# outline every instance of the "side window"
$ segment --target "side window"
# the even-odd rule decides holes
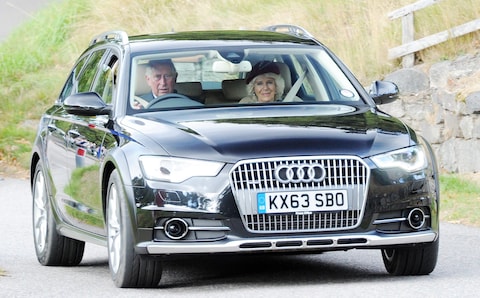
[[[75,72],[73,71],[68,78],[64,86],[60,95],[59,100],[61,102],[70,95],[73,94],[74,88],[74,76]]]
[[[100,61],[102,57],[106,50],[100,50],[90,55],[86,55],[79,60],[70,74],[65,84],[59,97],[59,101],[63,101],[67,97],[72,94],[89,91],[92,83],[95,77],[96,72]]]
[[[82,72],[79,77],[78,82],[78,92],[86,92],[90,91],[90,89],[94,80],[96,73],[105,50],[100,50],[93,53],[88,61],[85,65]]]
[[[59,97],[59,101],[61,102],[67,97],[72,94],[77,93],[76,83],[77,81],[77,77],[81,70],[83,66],[87,60],[89,56],[87,55],[81,58],[80,58],[70,74],[63,88]]]
[[[112,102],[113,92],[115,87],[118,62],[117,56],[111,55],[100,68],[97,77],[95,84],[92,90],[98,93],[102,98],[104,102],[108,104]]]

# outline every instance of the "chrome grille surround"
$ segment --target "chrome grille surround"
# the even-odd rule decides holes
[[[301,156],[299,157],[286,157],[243,160],[234,165],[230,173],[230,185],[245,228],[250,232],[257,233],[300,232],[331,231],[353,229],[360,224],[363,217],[370,176],[370,170],[366,163],[360,158],[355,156]],[[289,191],[334,190],[347,190],[348,196],[348,210],[340,211],[330,211],[299,213],[289,213],[259,214],[257,208],[257,193],[262,192]],[[325,177],[322,181],[299,182],[281,183],[275,177],[275,169],[280,166],[295,165],[321,165],[325,171]]]

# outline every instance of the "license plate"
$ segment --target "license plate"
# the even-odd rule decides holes
[[[348,210],[347,190],[329,190],[327,191],[313,191],[291,192],[275,192],[257,193],[257,206],[259,214],[274,213],[307,212],[322,211],[329,211]]]

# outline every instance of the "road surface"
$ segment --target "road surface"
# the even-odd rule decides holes
[[[19,27],[22,23],[33,17],[38,10],[44,8],[44,7],[56,0],[8,0],[6,1],[2,0],[0,3],[0,42],[4,41],[12,31]]]
[[[439,261],[434,272],[428,276],[412,277],[395,277],[387,275],[382,262],[380,252],[376,250],[359,250],[332,252],[320,254],[277,256],[221,256],[184,259],[165,263],[163,276],[159,289],[119,289],[114,286],[109,273],[106,248],[87,244],[84,258],[79,267],[44,267],[37,262],[34,250],[31,223],[31,198],[28,180],[3,177],[0,182],[0,267],[5,271],[0,278],[0,297],[156,297],[164,295],[168,297],[350,297],[463,297],[477,297],[480,280],[480,229],[454,224],[442,223]]]

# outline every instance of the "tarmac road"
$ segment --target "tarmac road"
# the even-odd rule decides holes
[[[0,1],[0,42],[5,40],[8,36],[8,35],[25,21],[33,17],[35,13],[40,9],[46,7],[50,3],[56,0],[8,0],[6,1]]]
[[[480,229],[442,222],[439,260],[435,271],[428,276],[410,277],[392,277],[385,272],[379,250],[356,250],[302,255],[272,256],[214,256],[165,262],[162,280],[158,289],[117,289],[110,278],[106,248],[87,244],[84,258],[81,264],[75,267],[44,267],[39,264],[35,255],[31,224],[31,196],[28,180],[3,177],[0,182],[0,266],[5,272],[0,277],[0,297],[156,297],[163,295],[171,297],[334,297],[477,297],[480,281]]]

